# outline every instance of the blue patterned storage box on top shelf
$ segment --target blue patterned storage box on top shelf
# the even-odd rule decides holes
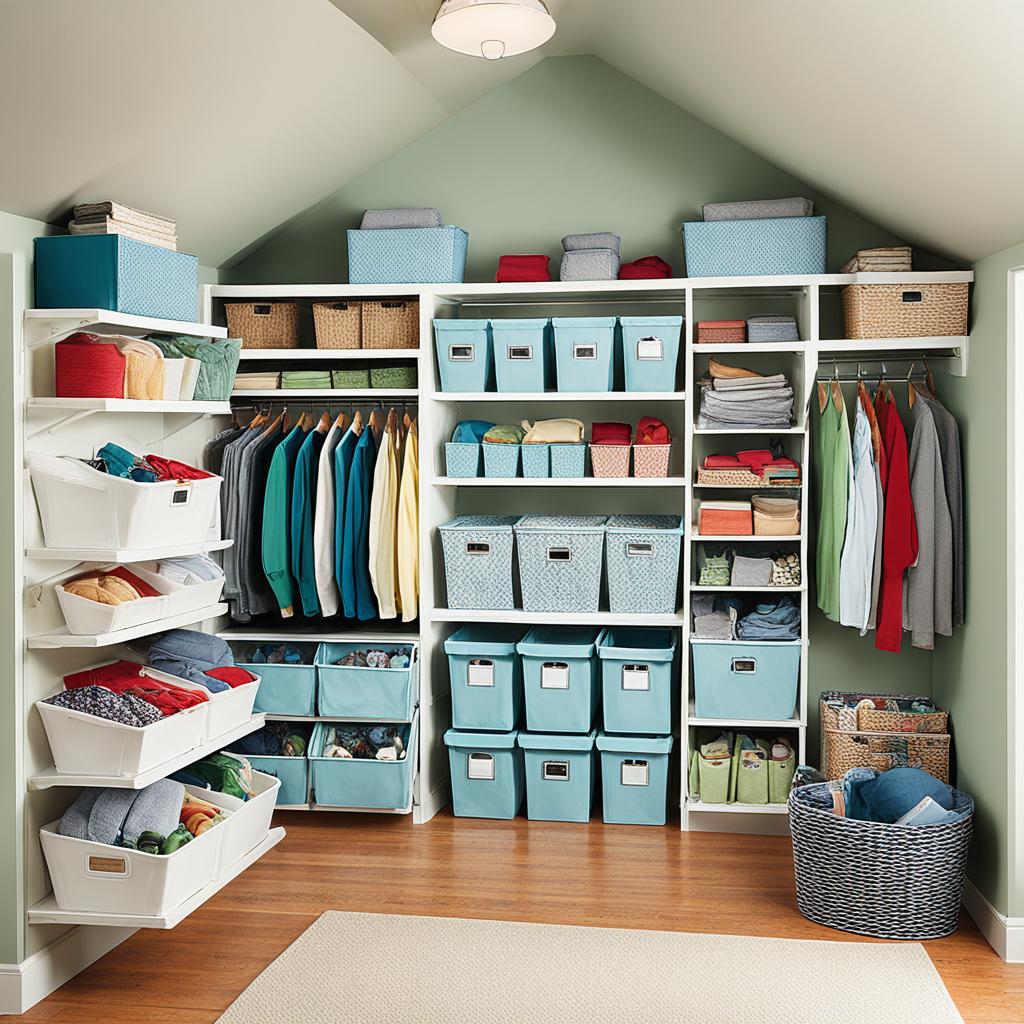
[[[521,457],[522,473],[525,478],[546,478],[551,476],[551,460],[550,453],[551,445],[543,443],[533,443],[521,445]]]
[[[525,515],[514,525],[524,611],[533,612],[597,612],[599,604],[606,516]]]
[[[727,221],[688,222],[683,225],[687,277],[711,277],[821,274],[826,272],[826,217],[819,216]]]
[[[787,721],[792,718],[796,705],[800,669],[801,647],[800,641],[772,642],[723,641],[693,639],[691,643],[696,717],[740,721]]]
[[[667,818],[669,759],[673,744],[672,736],[654,737],[619,736],[600,733],[596,741],[602,766],[603,821],[608,824],[665,825]]]
[[[418,644],[397,644],[382,640],[339,643],[321,643],[316,654],[318,685],[318,704],[320,715],[377,722],[406,722],[411,720],[418,700]],[[404,669],[357,667],[338,664],[349,654],[373,650],[408,654],[410,666]]]
[[[514,608],[512,561],[514,541],[512,529],[518,517],[495,515],[462,515],[439,527],[444,559],[448,606],[452,609],[478,609],[508,610]]]
[[[600,638],[599,630],[591,627],[569,626],[535,626],[516,647],[522,661],[527,730],[548,733],[585,733],[590,731],[598,704],[600,689],[596,648]]]
[[[610,611],[618,613],[647,613],[670,614],[676,612],[681,541],[683,529],[681,516],[669,516],[628,514],[611,516],[606,525],[606,545],[609,603]]]
[[[515,478],[518,474],[521,445],[508,443],[491,443],[485,442],[481,445],[483,453],[484,476],[495,478]]]
[[[466,624],[445,641],[444,648],[448,658],[452,708],[452,724],[454,728],[464,730],[510,731],[518,727],[523,701],[522,666],[515,647],[524,634],[523,626],[481,624]]]
[[[493,733],[462,732],[450,728],[443,737],[449,751],[453,811],[456,816],[501,819],[515,819],[521,806],[524,794],[523,750],[517,746],[517,732]]]
[[[439,366],[441,390],[445,392],[483,392],[491,389],[493,380],[493,360],[489,320],[434,319],[435,346]]]
[[[684,319],[680,316],[651,316],[647,317],[620,317],[622,337],[624,368],[624,386],[626,391],[675,391],[676,371],[680,342],[681,326]]]
[[[67,235],[36,238],[34,246],[35,305],[40,308],[99,308],[135,315],[193,322],[198,316],[198,258],[192,255],[141,242],[122,234],[81,236]]]
[[[589,822],[592,808],[596,776],[594,760],[595,732],[582,735],[556,735],[519,732],[518,745],[523,749],[527,799],[527,816],[532,820]]]
[[[251,650],[236,656],[236,663],[247,667],[260,677],[261,682],[256,695],[254,711],[275,715],[312,716],[316,715],[316,669],[314,663],[317,645],[309,643],[287,644],[302,656],[303,663],[269,663],[252,660],[259,650]]]
[[[369,229],[350,229],[348,233],[349,281],[353,284],[408,284],[461,283],[464,279],[469,235],[459,227],[445,226],[438,228]]]
[[[556,478],[578,478],[586,475],[586,463],[587,445],[583,443],[576,444],[570,443],[556,443],[550,445],[550,476]]]
[[[277,796],[276,806],[281,807],[304,805],[309,802],[309,762],[306,757],[260,756],[246,754],[238,756],[244,756],[250,763],[253,769],[279,779],[281,783]]]
[[[482,453],[482,445],[478,443],[452,442],[446,442],[445,447],[446,476],[457,478],[473,478],[481,475]]]
[[[555,346],[557,390],[561,392],[608,392],[614,388],[616,326],[616,317],[568,318],[557,317],[552,319]]]
[[[495,319],[491,321],[492,338],[497,391],[506,393],[527,392],[543,392],[553,381],[553,364],[550,319],[544,318],[527,319]]]
[[[597,650],[601,670],[603,719],[605,731],[614,733],[664,735],[672,733],[673,719],[673,686],[676,649],[676,632],[669,629],[615,627],[604,631]]]

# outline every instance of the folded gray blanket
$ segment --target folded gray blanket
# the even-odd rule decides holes
[[[563,255],[560,268],[560,280],[565,281],[582,281],[615,280],[618,276],[620,262],[618,254],[610,248],[565,251]]]
[[[592,233],[570,234],[562,238],[563,249],[567,252],[580,250],[610,249],[618,255],[621,250],[621,241],[620,236],[608,232]]]
[[[442,226],[442,218],[438,210],[431,208],[399,208],[397,209],[371,209],[365,211],[360,226],[361,230],[379,229],[434,228]]]
[[[800,196],[791,198],[707,204],[703,205],[703,221],[716,221],[782,218],[813,215],[813,202]]]
[[[693,636],[698,639],[719,639],[730,640],[735,638],[737,614],[735,609],[730,608],[722,611],[715,611],[706,615],[694,617]]]
[[[743,392],[756,391],[761,389],[768,390],[788,387],[788,381],[784,374],[777,374],[766,377],[752,378],[714,378],[713,383],[714,391]]]

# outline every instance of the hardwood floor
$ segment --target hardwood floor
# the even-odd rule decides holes
[[[92,1024],[211,1024],[248,984],[326,909],[835,940],[869,941],[811,924],[796,912],[789,838],[679,832],[671,828],[638,828],[455,819],[446,812],[420,828],[402,817],[292,813],[276,815],[289,832],[282,844],[172,932],[141,931],[21,1018],[25,1021]],[[966,917],[958,934],[925,945],[967,1024],[1006,1024],[1024,1021],[1024,966],[1004,965]],[[729,1019],[709,1011],[708,1020]]]

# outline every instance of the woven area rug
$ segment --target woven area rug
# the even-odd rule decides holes
[[[922,945],[776,939],[440,918],[327,912],[274,961],[220,1018],[221,1024],[278,1024],[294,1021],[322,1024],[410,1021],[434,1024],[616,1024],[627,1022],[778,1022],[782,1024],[862,1024],[866,1021],[892,1021],[901,1024],[963,1024],[940,978]]]

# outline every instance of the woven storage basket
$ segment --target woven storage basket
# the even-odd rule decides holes
[[[697,483],[702,484],[729,487],[733,486],[752,487],[763,487],[768,485],[763,479],[753,472],[744,470],[724,470],[699,468],[697,472]]]
[[[793,843],[798,909],[806,918],[826,926],[878,938],[916,940],[939,938],[953,933],[958,926],[967,856],[973,827],[973,800],[954,789],[954,809],[968,812],[966,817],[954,823],[917,826],[896,826],[835,816],[828,785],[799,786],[789,796],[789,820]]]
[[[857,724],[859,729],[870,732],[886,732],[946,734],[948,726],[948,712],[938,709],[933,713],[914,713],[873,709],[857,710]],[[868,699],[878,699],[912,701],[922,699],[917,695],[868,693],[836,691],[827,691],[820,694],[820,720],[822,728],[839,730],[841,726],[839,710],[830,703],[840,699],[857,702]]]
[[[616,477],[629,477],[631,445],[590,444],[590,457],[593,476],[605,478]]]
[[[840,289],[846,336],[851,339],[871,339],[905,337],[962,336],[967,335],[968,301],[968,283],[900,285],[851,285]]]
[[[361,303],[337,301],[314,303],[312,307],[314,322],[316,346],[319,349],[359,349],[361,342]]]
[[[126,397],[126,358],[116,344],[75,340],[76,335],[54,345],[55,371],[55,397],[86,398],[112,398],[121,399]]]
[[[417,300],[375,300],[362,302],[362,348],[367,349],[414,349],[419,347],[419,305]]]
[[[671,443],[666,445],[633,445],[634,476],[642,478],[663,477],[668,477],[671,449]]]
[[[254,349],[293,349],[299,347],[299,309],[297,303],[280,303],[259,302],[255,303],[229,303],[225,304],[229,336],[242,338],[242,347]]]
[[[900,766],[920,767],[942,781],[948,783],[951,739],[950,735],[881,732],[851,731],[822,728],[822,771],[828,779],[839,779],[852,767],[866,767],[881,771]]]
[[[747,339],[747,327],[745,321],[712,321],[697,323],[697,344],[718,344],[745,343]]]

